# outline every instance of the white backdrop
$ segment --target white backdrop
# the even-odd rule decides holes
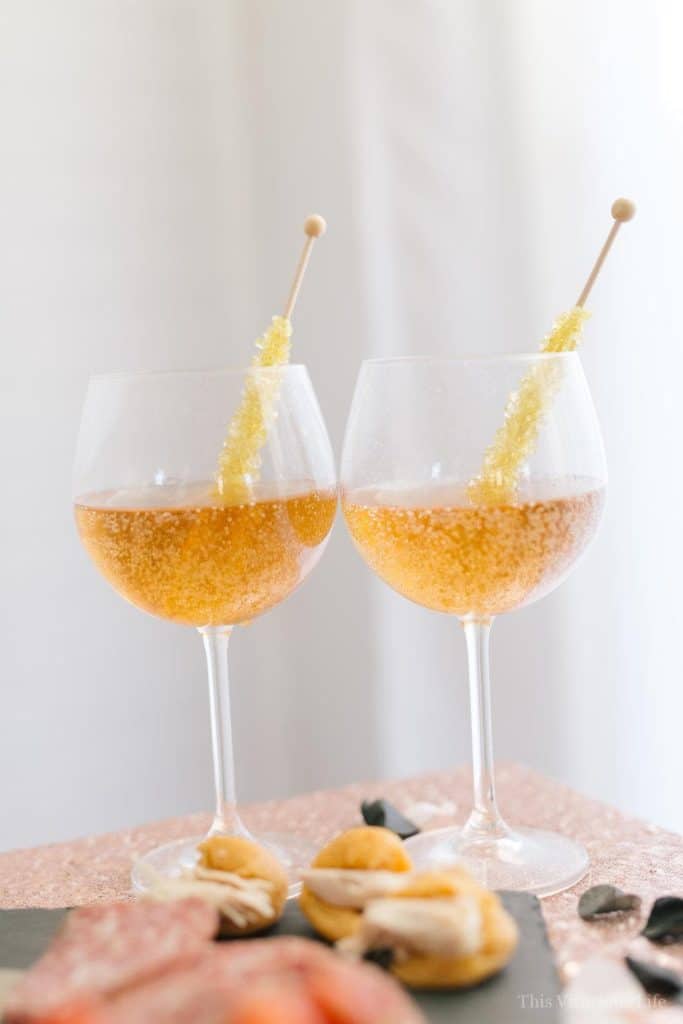
[[[0,134],[1,544],[0,848],[52,840],[208,807],[211,799],[207,711],[201,645],[193,632],[146,618],[110,591],[81,552],[72,524],[69,472],[88,372],[245,362],[256,336],[283,301],[304,215],[317,209],[329,219],[296,316],[295,355],[310,368],[338,453],[359,360],[386,353],[525,350],[536,345],[556,314],[571,304],[608,225],[609,203],[619,193],[638,199],[640,216],[626,229],[594,296],[584,358],[604,427],[611,477],[609,504],[600,537],[565,586],[540,604],[496,623],[493,654],[497,750],[645,817],[681,828],[679,730],[683,711],[678,613],[681,571],[680,379],[683,363],[680,315],[683,13],[679,3],[617,0],[2,0],[0,6]],[[469,756],[464,645],[457,623],[405,603],[369,575],[339,523],[324,560],[301,593],[234,638],[232,660],[240,790],[245,798],[262,798],[359,779],[445,768]]]

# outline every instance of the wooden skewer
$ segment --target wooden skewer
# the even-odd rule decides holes
[[[290,320],[296,303],[303,279],[315,241],[325,233],[327,225],[323,217],[316,215],[310,215],[304,223],[304,231],[307,237],[299,261],[283,314],[284,319]]]
[[[612,204],[611,211],[614,221],[603,246],[587,279],[576,303],[577,307],[583,307],[590,293],[615,239],[622,224],[630,220],[635,216],[636,208],[633,202],[624,198],[619,198]]]

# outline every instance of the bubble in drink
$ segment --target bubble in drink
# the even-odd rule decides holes
[[[571,479],[523,485],[514,502],[471,506],[465,485],[438,483],[415,487],[364,489],[343,494],[344,513],[351,535],[366,562],[383,580],[402,595],[427,608],[461,616],[487,617],[513,610],[542,596],[561,582],[598,527],[605,491],[591,480]]]
[[[335,490],[320,490],[305,482],[290,485],[284,494],[275,486],[255,485],[248,502],[226,504],[216,496],[210,482],[176,487],[152,487],[133,493],[112,492],[85,496],[75,504],[76,521],[83,544],[102,574],[121,595],[140,609],[166,619],[194,626],[234,624],[249,620],[284,600],[301,582],[318,559],[334,518],[337,498]]]

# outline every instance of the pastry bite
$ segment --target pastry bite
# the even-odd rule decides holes
[[[282,915],[288,894],[288,879],[284,869],[273,855],[253,841],[239,836],[212,836],[198,846],[199,858],[195,867],[177,878],[157,878],[145,897],[159,902],[192,896],[203,899],[220,913],[220,936],[227,937],[248,935],[270,928]]]
[[[496,894],[480,887],[467,873],[458,868],[446,871],[418,873],[406,878],[406,886],[387,895],[368,901],[353,933],[338,943],[339,950],[355,957],[380,957],[394,975],[412,989],[472,987],[495,974],[508,963],[517,945],[518,933],[516,923],[505,910]]]
[[[337,941],[353,934],[358,926],[363,910],[368,901],[406,885],[406,874],[412,870],[412,864],[400,839],[390,829],[374,826],[360,826],[348,830],[336,836],[318,854],[308,869],[302,873],[303,887],[299,902],[301,910],[319,934],[330,941]]]

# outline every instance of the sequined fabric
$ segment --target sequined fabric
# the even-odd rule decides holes
[[[500,804],[507,819],[515,825],[552,828],[585,843],[591,858],[591,873],[574,889],[543,900],[543,909],[559,969],[565,981],[576,975],[583,961],[598,955],[620,958],[626,953],[683,971],[683,946],[658,947],[637,936],[656,896],[683,893],[683,838],[628,816],[524,767],[515,765],[500,767],[497,777]],[[201,834],[209,825],[209,815],[198,814],[66,843],[0,854],[0,908],[69,906],[124,898],[129,895],[131,861],[157,845],[181,837]],[[416,804],[444,807],[449,814],[433,817],[430,826],[464,822],[469,809],[470,775],[464,768],[453,772],[382,783],[355,784],[335,791],[320,791],[282,801],[247,805],[241,810],[246,824],[255,831],[295,831],[321,845],[336,832],[360,821],[360,799],[384,796],[406,812]],[[607,921],[583,922],[575,911],[578,895],[592,884],[611,883],[642,896],[642,912]],[[660,1020],[660,1011],[653,1011],[641,1020]]]

